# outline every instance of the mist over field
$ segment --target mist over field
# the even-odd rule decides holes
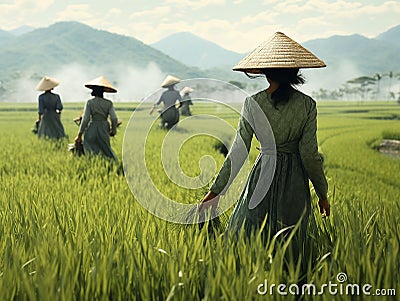
[[[164,74],[156,64],[150,63],[146,68],[142,68],[131,66],[114,66],[109,73],[103,73],[94,67],[91,68],[86,66],[75,64],[68,65],[53,73],[49,74],[44,74],[41,76],[50,76],[60,81],[60,85],[56,87],[53,91],[61,96],[63,102],[82,102],[90,98],[91,90],[84,87],[85,83],[99,76],[104,75],[119,91],[115,94],[107,93],[105,97],[115,101],[130,102],[135,101],[139,101],[161,87],[159,86],[165,76]],[[32,76],[33,73],[28,71],[23,73],[19,79],[17,79],[15,85],[16,89],[7,94],[7,96],[2,98],[2,101],[13,102],[36,102],[38,97],[42,92],[36,91],[36,87],[41,78],[38,74]]]

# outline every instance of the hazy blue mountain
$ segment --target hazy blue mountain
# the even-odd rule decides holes
[[[304,72],[309,79],[310,84],[314,83],[315,87],[332,88],[339,86],[348,80],[358,76],[366,75],[372,76],[376,73],[385,73],[391,70],[395,72],[400,72],[400,60],[396,60],[400,51],[400,26],[397,26],[380,35],[376,38],[371,39],[357,34],[345,36],[333,36],[328,38],[311,40],[303,43],[304,46],[309,49],[326,62],[328,66],[322,73],[320,70],[305,70]],[[229,51],[215,44],[189,33],[182,32],[171,35],[151,45],[172,57],[189,65],[197,66],[202,69],[212,68],[214,74],[221,72],[220,76],[225,74],[245,55]],[[234,74],[235,80],[247,81],[241,74]]]
[[[219,67],[226,67],[230,68],[238,62],[244,55],[226,49],[212,42],[208,41],[188,32],[178,32],[180,33],[175,33],[151,45],[153,47],[165,53],[171,57],[189,66],[195,66],[204,69]]]
[[[381,34],[376,37],[377,40],[388,42],[394,44],[398,46],[400,46],[400,25],[398,25]]]
[[[3,46],[14,38],[14,36],[7,31],[1,30],[0,31],[0,47],[2,47]]]
[[[30,26],[24,25],[9,31],[8,32],[16,36],[17,36],[28,33],[36,29]]]
[[[176,33],[152,45],[163,51],[156,49],[134,38],[96,29],[77,22],[60,22],[45,28],[36,29],[18,36],[0,30],[0,94],[13,90],[21,77],[31,77],[35,82],[42,74],[54,74],[66,66],[74,64],[85,70],[91,70],[90,74],[105,74],[110,76],[117,75],[120,79],[127,69],[147,70],[149,65],[156,65],[159,70],[157,80],[160,81],[160,74],[173,74],[181,78],[210,77],[227,81],[239,81],[247,84],[247,90],[257,90],[256,81],[248,80],[241,72],[234,72],[230,69],[245,55],[227,50],[215,44],[189,33]],[[303,45],[325,61],[328,66],[324,71],[311,69],[303,71],[309,80],[308,89],[336,88],[348,80],[362,75],[371,76],[378,72],[385,73],[389,71],[400,72],[400,60],[397,59],[400,52],[400,26],[397,26],[372,39],[360,35],[338,36],[307,41]],[[149,81],[154,80],[153,73],[148,72]],[[143,75],[136,75],[143,82]],[[132,74],[125,76],[132,78]]]
[[[17,37],[5,45],[0,47],[0,67],[4,76],[10,73],[29,69],[39,73],[47,73],[55,71],[64,65],[74,63],[84,66],[96,67],[106,71],[116,65],[127,66],[145,67],[152,62],[158,65],[162,71],[185,77],[202,75],[201,71],[186,66],[179,62],[133,38],[95,29],[77,22],[60,22],[46,28],[37,29]]]
[[[378,72],[386,72],[389,70],[400,70],[400,60],[394,60],[400,52],[400,47],[384,40],[370,39],[360,35],[351,35],[349,36],[334,36],[324,39],[317,39],[308,41],[302,44],[326,62],[329,69],[334,70],[349,67],[349,69],[358,70],[360,75],[372,75]],[[397,39],[400,39],[400,33],[399,31]]]

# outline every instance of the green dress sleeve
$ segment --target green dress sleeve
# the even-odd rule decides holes
[[[116,132],[118,120],[113,104],[111,104],[111,106],[109,114],[111,122],[111,132],[114,134],[116,134]]]
[[[250,149],[254,131],[250,123],[252,119],[249,103],[250,100],[247,98],[243,106],[235,137],[229,152],[219,172],[210,189],[213,192],[217,194],[224,194],[240,170],[248,155]]]
[[[59,109],[57,110],[62,111],[63,109],[63,105],[61,101],[61,99],[59,95],[56,95],[57,100],[56,109]]]
[[[90,120],[90,117],[91,113],[89,100],[88,100],[85,105],[83,114],[82,119],[79,130],[79,134],[83,134],[85,131],[88,124]]]
[[[327,194],[328,186],[324,172],[322,159],[318,151],[318,146],[316,133],[317,129],[317,111],[315,102],[313,101],[307,120],[303,129],[303,133],[301,138],[299,142],[299,150],[302,162],[307,174],[313,185],[317,195],[321,199],[327,199]]]

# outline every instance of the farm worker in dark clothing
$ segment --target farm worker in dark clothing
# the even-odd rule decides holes
[[[60,96],[57,94],[51,92],[53,88],[59,85],[59,82],[55,79],[50,77],[45,76],[41,80],[37,86],[36,90],[45,92],[39,96],[38,101],[38,119],[36,122],[38,125],[38,137],[43,137],[54,138],[59,139],[65,137],[65,133],[63,125],[61,121],[60,115],[63,108]]]
[[[180,93],[174,89],[176,84],[180,82],[180,79],[170,75],[168,75],[163,82],[161,86],[163,88],[167,88],[167,90],[163,92],[160,98],[154,105],[150,112],[151,115],[154,110],[161,102],[164,104],[164,108],[160,111],[161,123],[161,127],[164,128],[171,129],[174,125],[178,123],[179,119],[179,111],[176,107],[176,102],[179,101],[179,108],[182,104],[182,99]]]
[[[317,133],[317,114],[316,101],[293,87],[305,82],[299,72],[299,68],[315,68],[326,67],[325,63],[299,44],[278,31],[273,37],[262,44],[236,65],[233,70],[248,73],[264,75],[269,85],[267,89],[259,92],[245,100],[233,145],[207,195],[203,198],[200,210],[217,206],[220,194],[224,194],[231,182],[246,159],[254,135],[260,143],[260,153],[251,171],[228,224],[227,233],[238,233],[242,227],[248,236],[261,228],[265,218],[266,223],[262,233],[268,237],[287,227],[292,227],[302,220],[296,241],[304,243],[308,219],[311,209],[311,198],[309,186],[310,179],[319,199],[318,206],[323,217],[330,215],[330,207],[327,197],[328,186],[324,171],[322,158],[318,152]],[[242,141],[244,150],[241,154],[240,149],[234,146],[239,145],[238,141]],[[276,143],[270,143],[271,135]],[[273,133],[268,132],[268,123]],[[262,124],[263,118],[268,122]]]
[[[91,94],[94,98],[88,100],[85,105],[82,119],[79,130],[78,135],[75,139],[75,143],[82,143],[82,136],[84,133],[84,138],[83,145],[85,153],[100,154],[113,159],[118,160],[110,145],[110,136],[115,136],[118,121],[112,101],[109,100],[103,97],[103,92],[116,93],[117,91],[105,77],[101,76],[84,85],[86,87],[93,90]],[[111,128],[107,118],[110,117],[111,123]]]
[[[190,96],[190,93],[193,92],[193,89],[189,87],[184,87],[180,92],[180,94],[182,98],[182,105],[180,109],[180,114],[184,116],[191,116],[190,105],[193,105],[193,103]]]

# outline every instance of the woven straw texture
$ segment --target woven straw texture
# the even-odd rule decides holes
[[[112,93],[116,93],[117,91],[117,89],[113,87],[111,83],[103,76],[99,76],[101,77],[96,78],[85,84],[85,87],[92,89],[97,86],[98,87],[103,87],[104,91],[105,92]]]
[[[269,68],[317,68],[326,67],[325,63],[305,48],[281,32],[276,32],[271,39],[264,42],[251,52],[234,67],[233,70],[254,73],[261,73],[260,69]]]
[[[193,92],[193,89],[190,87],[185,86],[184,88],[180,90],[180,92],[181,96],[185,95],[185,94]]]
[[[161,85],[162,88],[165,88],[171,85],[176,84],[180,82],[180,79],[171,75],[168,75],[164,80]]]
[[[46,91],[50,90],[59,85],[59,83],[56,79],[46,76],[44,77],[43,77],[39,83],[36,88],[37,91]]]

